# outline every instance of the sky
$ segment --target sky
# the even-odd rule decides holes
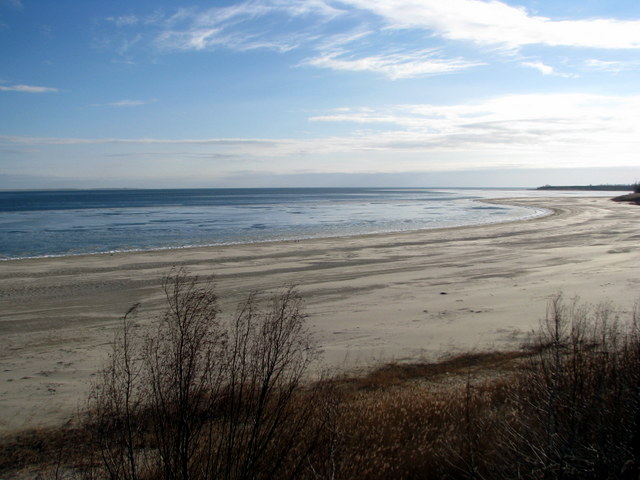
[[[546,184],[631,183],[640,179],[640,5],[637,0],[180,0],[0,0],[0,190],[37,188],[371,186],[418,187],[533,187]]]

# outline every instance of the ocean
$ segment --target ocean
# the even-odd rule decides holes
[[[0,192],[0,260],[25,258],[137,251],[216,245],[348,236],[502,222],[545,215],[545,209],[485,204],[478,201],[487,198],[532,196],[538,192],[523,190],[479,189],[312,188],[286,189],[191,189],[129,190],[9,191]]]

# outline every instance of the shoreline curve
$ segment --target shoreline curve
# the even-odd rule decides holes
[[[640,293],[637,206],[616,203],[602,197],[498,199],[490,201],[552,210],[547,216],[501,223],[370,235],[154,251],[3,261],[0,273],[0,361],[3,367],[0,372],[0,433],[60,422],[73,413],[86,394],[92,376],[104,359],[120,318],[134,302],[143,302],[139,323],[150,323],[164,306],[159,282],[172,266],[182,266],[204,279],[213,276],[223,311],[232,315],[235,303],[252,290],[271,290],[296,284],[305,299],[310,323],[329,368],[346,369],[388,361],[428,359],[459,351],[516,348],[544,315],[547,298],[560,290],[595,303],[608,300],[628,312]]]

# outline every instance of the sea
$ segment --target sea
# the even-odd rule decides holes
[[[343,237],[367,234],[408,231],[503,222],[546,215],[546,209],[482,203],[482,199],[533,196],[543,196],[537,191],[506,189],[302,188],[266,188],[262,189],[125,189],[101,190],[0,191],[0,260],[168,249],[332,237]]]

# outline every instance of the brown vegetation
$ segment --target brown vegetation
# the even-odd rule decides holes
[[[633,193],[624,195],[618,196],[611,200],[618,202],[623,202],[635,204],[640,204],[640,183],[637,182],[632,185]]]
[[[632,193],[613,198],[612,200],[618,202],[622,202],[634,204],[640,204],[640,193]]]
[[[122,330],[81,423],[74,428],[32,433],[5,441],[0,463],[5,475],[39,471],[43,478],[120,479],[270,479],[293,478],[308,479],[551,478],[555,479],[638,478],[640,468],[640,306],[622,320],[612,305],[589,306],[557,295],[550,300],[545,319],[522,351],[465,354],[435,364],[389,364],[361,377],[341,377],[302,383],[314,351],[304,324],[300,297],[290,288],[272,299],[264,309],[254,295],[241,305],[230,323],[220,321],[214,294],[181,272],[174,272],[164,284],[169,307],[156,330],[137,343],[133,338],[132,310],[124,319]]]
[[[86,424],[102,459],[96,470],[111,479],[184,479],[227,478],[231,479],[294,478],[305,453],[314,444],[313,389],[303,391],[301,381],[315,353],[305,327],[300,298],[292,288],[271,299],[267,308],[262,310],[255,294],[250,296],[238,309],[230,323],[218,320],[217,299],[209,286],[202,287],[182,271],[177,271],[165,279],[164,286],[168,307],[156,330],[145,336],[143,342],[133,343],[131,325],[125,315],[122,333],[115,343],[109,363],[95,389],[86,414]]]

